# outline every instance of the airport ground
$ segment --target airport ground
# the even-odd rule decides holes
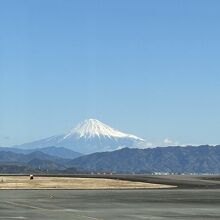
[[[0,189],[146,189],[171,188],[176,187],[170,185],[162,184],[158,184],[143,182],[114,179],[106,178],[98,178],[76,177],[65,177],[59,176],[61,177],[43,176],[35,176],[31,175],[31,179],[29,176],[24,176],[21,175],[17,176],[2,176],[0,183]]]
[[[160,182],[161,184],[165,182],[171,184],[176,184],[179,188],[163,189],[154,189],[118,190],[114,189],[108,190],[0,190],[0,219],[30,219],[35,220],[39,219],[44,220],[56,220],[61,219],[70,220],[116,220],[120,219],[125,220],[147,219],[151,220],[167,220],[171,219],[186,220],[184,219],[203,220],[220,219],[220,183],[220,178],[217,176],[156,176],[129,176],[121,175],[116,178],[123,179],[136,178],[132,181],[147,181],[153,183]]]
[[[220,190],[194,190],[184,189],[172,190],[168,189],[162,190],[157,190],[4,190],[0,191],[0,219],[19,219],[42,220],[116,220],[120,219],[125,220],[136,220],[140,219],[165,220],[175,219],[182,220],[188,219],[199,220],[207,220],[220,219],[220,211],[219,207],[220,201]]]
[[[43,174],[39,175],[38,173],[37,177],[47,177],[47,178],[51,177],[55,178],[56,177],[63,178],[63,177],[67,178],[71,178],[102,179],[119,180],[130,181],[134,183],[136,182],[156,184],[163,185],[175,186],[180,189],[220,189],[220,175],[136,175],[116,174],[112,175],[108,174],[94,174],[90,175],[86,174],[77,174],[65,175],[59,174],[61,175],[55,174]],[[7,177],[12,176],[12,175],[2,174],[0,176],[0,185],[3,178]],[[22,175],[13,175],[14,177],[20,177],[25,175],[20,174]],[[49,180],[48,183],[50,182]]]

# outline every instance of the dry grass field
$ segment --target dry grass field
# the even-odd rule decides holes
[[[169,188],[174,187],[169,185],[153,184],[149,183],[135,182],[120,180],[107,179],[93,178],[81,178],[59,177],[36,177],[32,180],[27,176],[4,176],[0,178],[0,189],[142,189],[146,188],[146,189],[150,188],[154,189],[159,188]]]

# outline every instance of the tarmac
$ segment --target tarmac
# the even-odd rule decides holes
[[[0,190],[0,219],[19,219],[42,220],[139,220],[143,219],[154,220],[216,220],[220,220],[220,176],[209,175],[207,176],[187,176],[183,175],[178,176],[174,175],[169,176],[123,175],[72,175],[72,177],[107,178],[156,183],[176,185],[178,187],[173,189],[117,190]]]
[[[183,220],[188,219],[199,220],[220,219],[220,189],[209,189],[205,190],[197,189],[175,189],[171,190],[165,189],[161,190],[157,190],[0,190],[0,219],[14,219],[47,220],[108,220],[112,219],[117,220],[138,220],[142,219],[157,220],[168,220],[172,219]]]

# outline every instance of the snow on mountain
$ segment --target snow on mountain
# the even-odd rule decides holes
[[[103,123],[95,119],[88,119],[81,123],[68,133],[64,138],[65,139],[75,135],[81,138],[90,139],[88,138],[100,137],[102,136],[110,138],[133,138],[138,140],[144,140],[133,135],[127,134],[124,133],[114,129]]]
[[[89,119],[79,124],[73,129],[69,132],[63,135],[58,135],[37,141],[20,145],[15,147],[28,149],[35,148],[50,147],[48,146],[65,147],[71,149],[71,150],[85,154],[97,152],[108,151],[116,150],[125,147],[139,147],[143,148],[147,146],[145,140],[133,135],[124,133],[112,128],[105,124],[95,119]]]

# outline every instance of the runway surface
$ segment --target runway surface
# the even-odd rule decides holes
[[[199,220],[220,219],[220,189],[208,190],[195,189],[176,189],[172,190],[165,189],[161,190],[0,190],[0,219],[19,219],[44,220],[48,219],[53,220],[108,220],[112,219],[117,220],[134,220],[138,219],[161,220],[168,220],[172,219],[183,220],[188,219]]]

